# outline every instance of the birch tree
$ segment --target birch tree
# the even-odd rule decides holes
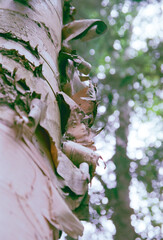
[[[83,226],[78,218],[86,219],[86,209],[81,206],[88,205],[88,197],[87,193],[88,183],[94,175],[96,164],[100,156],[94,152],[93,138],[97,133],[91,130],[94,119],[96,106],[95,90],[89,78],[90,65],[73,51],[69,44],[69,40],[81,38],[88,40],[105,31],[106,25],[98,19],[90,20],[74,21],[63,26],[62,19],[62,5],[60,0],[36,0],[30,1],[24,0],[0,0],[0,7],[0,239],[8,240],[13,239],[49,239],[58,239],[60,231],[64,231],[72,238],[76,238],[83,233]],[[69,1],[65,1],[67,6],[65,14],[69,14],[71,20],[71,6]],[[61,74],[60,76],[58,68],[58,55]],[[63,43],[61,51],[62,36],[61,35],[63,27]],[[82,81],[90,82],[88,86]]]

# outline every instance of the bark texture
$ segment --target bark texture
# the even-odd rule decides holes
[[[59,239],[59,230],[66,232],[74,240],[83,234],[83,224],[77,219],[88,220],[88,184],[94,175],[97,162],[100,156],[94,152],[95,148],[93,138],[100,132],[91,129],[97,110],[96,92],[89,76],[91,65],[72,50],[69,41],[77,39],[88,40],[98,36],[106,30],[106,26],[100,19],[73,21],[67,24],[62,29],[62,8],[60,0],[1,0],[0,5],[0,172],[0,189],[2,197],[0,207],[0,239],[8,240],[13,239],[49,239]],[[58,70],[58,54],[59,56],[59,63],[60,77]],[[88,81],[90,86],[85,85],[84,81]],[[63,136],[61,142],[61,131]]]
[[[57,60],[61,45],[62,9],[60,0],[37,0],[25,1],[1,0],[0,3],[0,197],[0,239],[10,240],[11,239],[38,240],[49,239],[58,239],[58,230],[62,230],[72,237],[75,238],[83,233],[83,226],[71,211],[63,199],[63,194],[60,190],[59,183],[54,172],[54,168],[50,146],[52,142],[53,149],[60,146],[60,116],[57,102],[55,96],[59,89],[58,87],[59,75],[57,67]]]

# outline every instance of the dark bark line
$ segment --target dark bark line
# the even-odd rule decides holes
[[[12,41],[17,43],[21,45],[22,46],[39,60],[43,59],[48,65],[53,74],[55,78],[57,78],[58,83],[59,85],[59,80],[57,68],[56,69],[55,65],[57,62],[57,57],[55,62],[53,65],[46,59],[45,55],[42,54],[40,50],[38,50],[38,45],[41,45],[37,43],[35,43],[35,47],[32,46],[31,41],[27,40],[24,40],[24,35],[26,39],[26,34],[25,32],[20,34],[20,36],[19,37],[19,32],[16,36],[10,29],[2,28],[1,32],[0,33],[0,37],[4,38],[4,39]],[[26,15],[21,14],[20,17],[19,21],[21,22],[21,17],[24,18],[26,18],[26,21],[30,21],[33,26],[34,29],[37,29],[37,33],[38,32],[40,32],[40,37],[42,34],[46,34],[48,39],[51,41],[51,46],[54,46],[55,49],[58,49],[59,43],[58,45],[58,40],[55,34],[55,37],[53,32],[54,41],[52,38],[52,35],[49,28],[45,23],[36,21],[32,19],[31,19]],[[14,12],[13,15],[18,14],[18,12]],[[39,69],[40,69],[42,64],[39,64]],[[17,50],[17,55],[19,52],[19,50]],[[14,26],[10,28],[13,29],[14,27]],[[45,36],[42,37],[45,39]],[[39,31],[39,27],[41,30]],[[54,57],[56,54],[53,55],[53,56]],[[41,78],[42,76],[40,72]],[[22,26],[21,29],[22,31]],[[26,68],[27,70],[27,65]]]
[[[13,34],[14,33],[8,32],[6,33],[0,32],[0,37],[4,38],[4,39],[13,41],[19,43],[33,55],[38,59],[40,59],[40,57],[38,52],[37,45],[34,49],[31,45],[29,41],[25,41],[22,39]]]
[[[26,41],[21,38],[17,37],[15,34],[10,31],[11,32],[4,32],[6,33],[1,32],[0,35],[0,37],[2,37],[8,40],[12,40],[13,41],[18,42],[28,50],[37,58],[39,59],[40,58],[38,52],[37,45],[34,49],[30,44],[30,41]],[[39,28],[43,28],[45,33],[46,33],[48,37],[52,43],[53,44],[55,44],[50,31],[49,26],[48,28],[44,22],[40,22],[33,20],[32,20]],[[28,18],[28,16],[26,15],[21,14],[21,16],[26,18]],[[21,13],[16,12],[16,14],[20,14]],[[12,12],[11,10],[10,12]]]
[[[57,27],[54,26],[60,25],[61,27],[61,19],[55,19],[55,24],[51,24],[54,22],[52,20],[50,24],[49,17],[45,19],[44,18],[45,14],[42,15],[42,19],[41,17],[36,9],[28,11],[24,8],[20,8],[19,4],[14,6],[13,1],[10,0],[9,3],[11,8],[10,10],[6,9],[5,10],[6,5],[3,0],[1,4],[2,5],[1,12],[0,10],[0,18],[4,17],[1,17],[5,12],[6,14],[5,21],[2,19],[2,23],[4,22],[3,27],[1,27],[1,31],[3,35],[7,35],[5,36],[13,41],[19,42],[25,47],[31,51],[31,53],[35,54],[35,56],[39,58],[38,53],[37,45],[41,46],[38,41],[34,44],[30,43],[33,42],[32,35],[36,33],[37,39],[39,41],[39,36],[41,36],[45,39],[45,34],[50,41],[51,43],[50,45],[57,49],[58,52],[59,48],[59,44],[61,37],[61,33],[56,35],[55,31],[53,30]],[[33,29],[31,29],[31,37],[27,38],[29,26],[29,25],[33,24]],[[6,25],[6,22],[10,20],[10,22],[12,17],[11,27]],[[15,28],[13,27],[17,27],[17,32],[15,37],[15,31],[13,34],[12,30]],[[49,8],[49,16],[56,15],[57,15],[58,18],[57,12],[54,14],[52,14]],[[25,20],[26,22],[26,27],[22,24]],[[37,1],[36,4],[41,3],[41,1]],[[43,7],[47,8],[46,3]],[[31,47],[32,45],[34,46],[35,45],[35,48]],[[41,21],[45,20],[45,22]],[[17,22],[17,24],[13,23]],[[4,4],[4,8],[3,7]]]
[[[26,58],[24,55],[19,54],[19,52],[17,50],[13,49],[0,48],[0,52],[2,55],[7,57],[15,61],[16,62],[17,62],[26,69],[32,72],[35,77],[42,77],[40,78],[44,79],[44,77],[42,73],[42,64],[41,64],[38,66],[36,66],[31,62],[27,59]]]

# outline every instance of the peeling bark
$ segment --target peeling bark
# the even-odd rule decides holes
[[[96,165],[100,156],[94,152],[93,138],[97,133],[91,129],[96,113],[96,103],[95,90],[91,82],[87,88],[81,81],[83,74],[88,75],[91,65],[70,50],[70,55],[65,48],[61,50],[62,9],[60,0],[34,0],[28,1],[12,0],[6,1],[2,0],[0,4],[0,128],[0,181],[0,189],[2,196],[0,208],[1,213],[0,220],[0,239],[41,239],[59,239],[59,231],[63,231],[76,240],[83,232],[83,226],[76,216],[82,219],[88,219],[88,183],[94,175]],[[63,28],[64,46],[68,46],[68,40],[82,38],[88,39],[97,36],[106,30],[106,26],[102,21],[96,20],[77,21]],[[59,80],[58,61],[59,50],[64,56],[65,60],[60,61],[60,66],[64,63],[64,81],[60,84]],[[72,90],[70,96],[60,91],[59,87],[68,83],[68,77]],[[65,37],[70,26],[71,36]],[[72,67],[72,73],[67,65],[68,61]],[[63,149],[61,145],[61,131],[63,135],[62,142]],[[74,142],[66,140],[73,138]],[[7,226],[10,231],[5,231]]]
[[[13,239],[58,239],[58,229],[66,232],[75,239],[83,233],[83,226],[71,211],[65,202],[63,193],[60,189],[60,185],[54,172],[54,167],[49,146],[46,141],[49,137],[59,148],[60,144],[60,118],[58,106],[55,96],[59,90],[58,86],[59,74],[57,68],[57,60],[61,42],[61,27],[62,29],[61,5],[60,1],[29,1],[29,4],[23,4],[19,1],[8,1],[1,1],[0,6],[0,60],[1,64],[0,71],[0,157],[0,189],[1,195],[0,214],[0,239],[4,239],[8,240]]]

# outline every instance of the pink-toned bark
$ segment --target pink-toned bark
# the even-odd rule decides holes
[[[28,4],[22,4],[23,1],[3,0],[0,3],[0,50],[1,76],[4,82],[4,77],[7,71],[7,77],[10,78],[16,90],[25,95],[26,91],[17,84],[20,79],[24,79],[31,92],[35,92],[41,96],[40,103],[44,106],[41,113],[37,117],[40,123],[40,126],[35,133],[30,127],[25,125],[29,120],[26,112],[20,110],[17,106],[13,109],[7,104],[0,104],[0,239],[10,240],[17,239],[29,240],[58,239],[58,230],[62,230],[74,238],[82,234],[83,226],[71,211],[63,199],[55,173],[48,141],[48,137],[58,148],[60,145],[60,116],[55,94],[59,90],[58,85],[59,75],[57,65],[58,54],[61,46],[62,12],[61,0],[34,0],[28,1]],[[10,51],[16,50],[20,61],[15,61],[15,56],[1,54]],[[36,70],[39,66],[43,67],[41,73],[37,73]],[[27,61],[31,67],[29,71],[25,65]],[[39,103],[38,106],[37,115],[39,111]]]

